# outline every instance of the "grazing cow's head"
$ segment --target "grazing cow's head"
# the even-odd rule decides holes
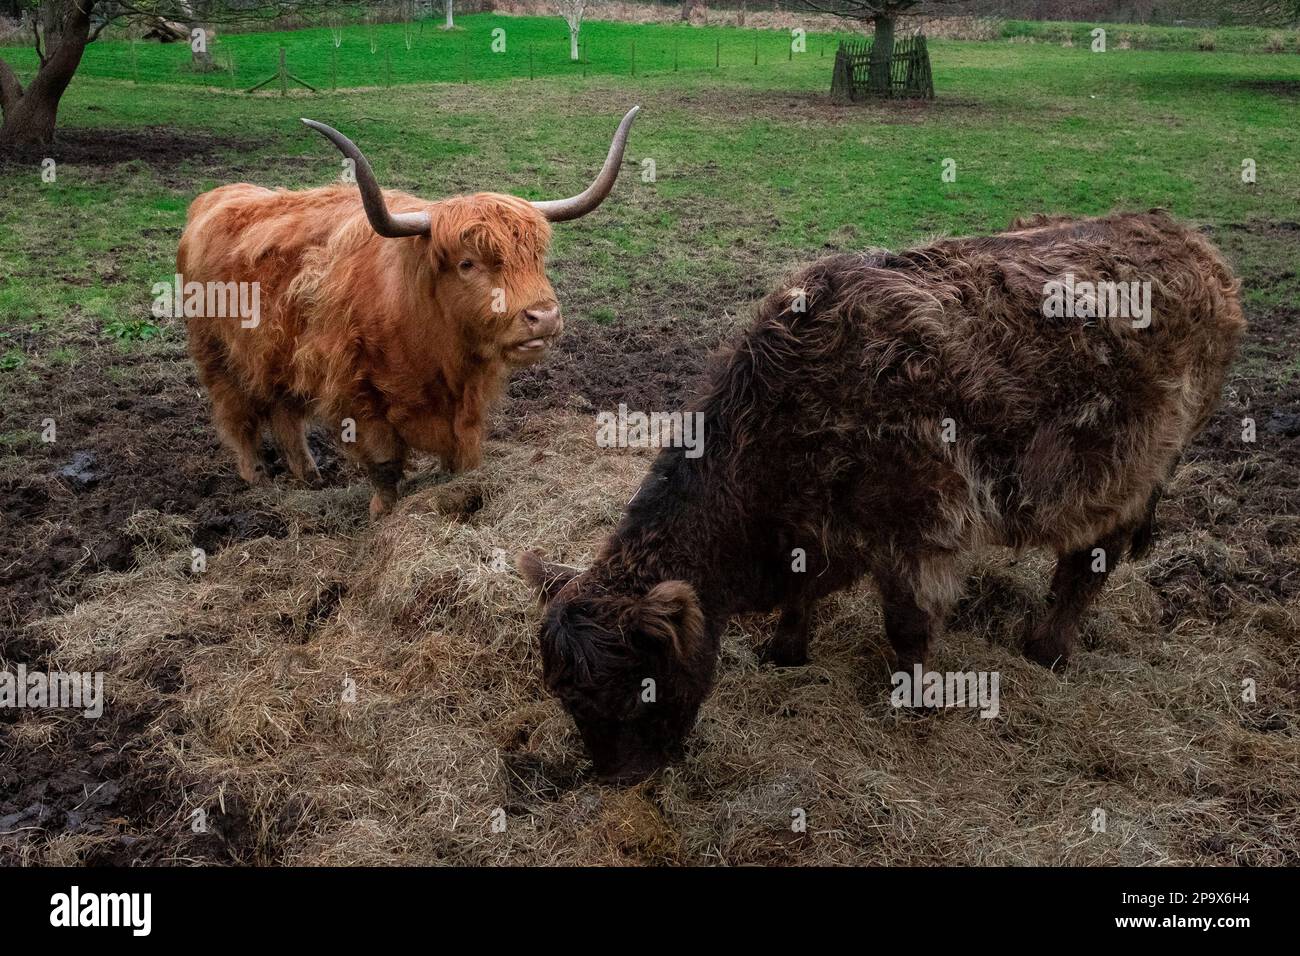
[[[626,786],[640,781],[681,755],[681,747],[712,684],[718,644],[708,632],[694,589],[684,581],[662,581],[643,595],[614,594],[587,580],[579,570],[546,563],[527,551],[519,556],[519,569],[547,606],[541,634],[544,682],[573,718],[603,781]]]
[[[366,158],[352,141],[331,127],[304,118],[303,123],[327,136],[352,163],[366,214],[377,235],[395,239],[415,237],[428,240],[428,255],[432,278],[431,301],[446,315],[455,317],[481,359],[501,358],[511,365],[528,365],[541,358],[563,329],[559,305],[545,272],[545,257],[550,239],[550,223],[576,219],[594,210],[611,191],[619,170],[630,126],[640,107],[633,107],[620,122],[603,167],[595,180],[582,194],[563,200],[533,202],[498,193],[482,193],[443,200],[418,211],[391,212]]]

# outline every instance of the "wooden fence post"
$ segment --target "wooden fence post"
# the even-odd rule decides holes
[[[277,73],[259,82],[245,92],[252,93],[269,85],[279,79],[282,96],[287,96],[287,89],[289,80],[313,92],[317,92],[316,88],[307,82],[288,72],[286,64],[286,51],[282,44],[279,48],[279,64]]]

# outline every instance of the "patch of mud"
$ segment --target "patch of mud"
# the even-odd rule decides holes
[[[988,114],[987,106],[978,100],[948,95],[932,100],[897,100],[839,103],[830,98],[829,89],[833,52],[828,43],[826,58],[826,88],[821,90],[791,91],[756,89],[749,85],[719,86],[697,89],[662,88],[647,93],[639,100],[659,116],[666,110],[680,110],[695,119],[714,118],[730,123],[758,119],[815,129],[868,119],[880,125],[903,125],[980,118]],[[589,116],[594,112],[607,111],[611,102],[619,102],[625,91],[622,87],[602,85],[594,81],[589,86],[574,91],[556,111],[556,115]]]
[[[1241,223],[1233,223],[1222,226],[1219,231],[1287,239],[1291,241],[1300,242],[1300,222],[1284,220],[1252,220]],[[1217,230],[1211,229],[1207,231],[1213,232]]]
[[[543,411],[558,408],[587,413],[616,409],[620,402],[639,410],[679,410],[700,388],[709,359],[727,337],[716,325],[689,325],[686,321],[665,319],[640,323],[621,321],[609,324],[578,322],[568,324],[551,357],[513,377],[497,428],[507,431]]]
[[[286,534],[287,522],[240,481],[210,422],[207,403],[180,348],[149,356],[99,345],[73,370],[45,370],[39,382],[8,400],[6,427],[27,423],[36,432],[45,416],[56,419],[56,442],[31,441],[0,475],[0,669],[55,667],[48,647],[26,623],[71,609],[95,574],[130,571],[153,554],[159,543],[202,548],[210,556],[239,541]],[[173,859],[192,836],[185,821],[175,821],[175,838],[157,838],[175,807],[155,808],[158,793],[166,786],[170,766],[145,755],[147,738],[168,715],[165,697],[184,686],[180,670],[147,675],[157,694],[147,701],[115,702],[99,719],[0,711],[0,759],[0,832],[0,860],[20,861],[27,840],[54,837],[77,847],[76,861],[109,865]],[[313,433],[312,443],[327,481],[340,479],[340,462],[332,446]],[[215,833],[193,838],[215,860],[239,859]],[[44,746],[12,746],[14,735],[48,740]],[[322,618],[332,612],[324,605],[312,612]]]
[[[0,510],[7,530],[0,546],[0,627],[14,627],[33,614],[66,609],[80,581],[100,571],[130,571],[147,529],[140,529],[129,520],[141,510],[184,518],[193,528],[193,544],[213,552],[232,541],[285,532],[282,519],[249,503],[246,487],[233,472],[209,422],[206,404],[189,374],[163,381],[155,394],[142,394],[141,387],[119,388],[100,379],[96,369],[81,366],[74,380],[47,372],[27,417],[35,423],[52,416],[57,428],[55,443],[30,443],[21,467],[0,478]],[[5,651],[34,650],[21,642],[0,644]],[[113,367],[127,367],[143,359],[124,355]],[[337,467],[329,457],[322,463],[327,470]]]
[[[1272,80],[1256,80],[1242,81],[1234,85],[1240,88],[1286,98],[1300,99],[1300,80],[1282,79],[1274,79]]]
[[[137,160],[155,169],[170,170],[189,160],[215,160],[226,152],[248,152],[258,145],[249,141],[178,130],[174,128],[159,126],[127,129],[103,128],[71,128],[57,130],[53,144],[34,146],[19,146],[0,149],[0,166],[38,164],[45,158],[53,158],[56,162],[89,167],[109,167]]]
[[[132,401],[120,411],[100,416],[93,431],[32,454],[29,473],[0,481],[0,510],[6,530],[0,545],[0,662],[7,670],[23,662],[29,669],[50,666],[49,648],[36,640],[23,622],[70,606],[84,580],[100,571],[125,571],[134,566],[136,537],[128,521],[139,507],[195,517],[197,525],[240,513],[230,479],[189,480],[180,456],[197,452],[210,463],[216,451],[168,427],[169,416],[144,415],[143,420],[131,420]],[[54,836],[85,847],[78,858],[92,864],[124,864],[171,854],[176,844],[125,832],[115,821],[152,819],[150,795],[163,785],[167,767],[142,763],[143,732],[162,711],[161,698],[150,708],[109,707],[100,719],[70,718],[17,721],[15,711],[0,715],[0,734],[49,733],[47,747],[6,747],[0,766],[0,818],[14,848],[23,846],[22,837]],[[162,682],[168,691],[178,688],[179,674]],[[148,467],[141,467],[142,444],[149,444]],[[158,455],[152,441],[161,441],[170,454]],[[69,478],[69,463],[80,463],[81,472]],[[266,515],[268,524],[282,531],[279,520]],[[146,428],[158,428],[160,435],[148,438]]]
[[[49,735],[47,747],[13,746],[0,762],[0,831],[9,835],[0,840],[0,862],[19,863],[24,844],[57,835],[59,840],[77,844],[80,849],[75,861],[91,865],[125,866],[143,860],[156,861],[174,856],[179,840],[162,840],[157,829],[156,797],[166,784],[169,768],[155,757],[145,757],[147,728],[164,713],[161,695],[153,708],[130,709],[106,707],[103,716],[92,720],[79,716],[30,718],[0,728],[2,734]],[[129,819],[131,833],[124,825]]]

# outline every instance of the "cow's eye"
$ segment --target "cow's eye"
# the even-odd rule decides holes
[[[458,267],[461,271],[468,271],[474,268],[474,262],[469,259],[464,259],[459,262]]]

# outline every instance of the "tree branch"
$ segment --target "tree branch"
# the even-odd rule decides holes
[[[94,42],[107,27],[121,19],[125,18],[136,12],[129,4],[119,2],[111,6],[108,13],[104,15],[104,20],[91,33],[87,42]]]
[[[880,17],[893,18],[904,16],[939,16],[939,9],[957,3],[962,0],[795,0],[795,6],[847,19],[870,21]]]
[[[42,49],[41,35],[40,32],[38,18],[34,16],[32,18],[32,26],[35,50],[39,61],[42,66],[48,61]]]
[[[28,94],[61,96],[72,78],[80,61],[89,33],[91,16],[96,0],[75,0],[69,6],[60,31],[57,44],[43,56],[41,66],[28,86]]]

